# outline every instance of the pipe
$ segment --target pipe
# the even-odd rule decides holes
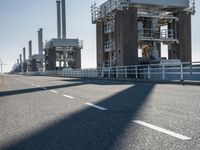
[[[58,39],[61,39],[61,1],[59,0],[56,1],[57,5],[57,33]]]
[[[30,39],[29,44],[29,59],[31,59],[32,55],[32,41]]]
[[[65,4],[65,0],[62,0],[62,38],[65,39],[66,39],[66,15]]]
[[[23,61],[25,64],[26,54],[26,48],[24,46],[23,51]]]
[[[38,32],[38,54],[42,55],[43,47],[43,30],[41,27]]]

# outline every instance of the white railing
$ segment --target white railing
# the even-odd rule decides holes
[[[200,81],[200,62],[196,62],[192,63],[188,63],[168,64],[162,64],[140,65],[124,66],[106,67],[101,68],[83,69],[78,69],[60,70],[48,71],[40,72],[36,72],[18,73],[21,75],[30,75],[37,76],[35,75],[46,76],[67,77],[75,77],[82,78],[80,77],[97,78],[122,78],[126,79],[128,78],[133,79],[137,79],[158,80],[193,80]]]
[[[178,39],[175,39],[176,34],[175,36],[174,31],[175,30],[168,29],[154,30],[150,28],[139,28],[138,31],[138,35],[139,39],[143,40],[144,39],[155,39],[166,40],[170,40],[168,41],[172,40],[173,41]]]

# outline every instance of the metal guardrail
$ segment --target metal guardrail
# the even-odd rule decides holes
[[[120,79],[118,78],[131,79],[139,79],[160,80],[195,80],[200,81],[200,62],[194,62],[193,63],[189,63],[167,64],[161,64],[139,65],[126,66],[106,67],[101,68],[81,69],[77,69],[61,70],[45,71],[20,73],[18,74],[23,75],[32,75],[36,76],[37,75],[46,76],[67,77],[79,77],[100,78],[113,78]]]

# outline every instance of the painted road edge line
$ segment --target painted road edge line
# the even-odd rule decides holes
[[[109,109],[102,107],[101,107],[97,105],[95,105],[91,103],[84,103],[87,105],[91,106],[100,110],[105,111]]]
[[[50,90],[50,92],[54,93],[58,93],[58,92],[54,90]]]
[[[74,99],[74,97],[67,95],[62,95],[65,97],[72,99]]]
[[[167,130],[151,124],[138,120],[134,120],[133,122],[149,128],[163,133],[179,139],[184,140],[189,140],[192,138],[179,134],[178,134],[174,132]]]

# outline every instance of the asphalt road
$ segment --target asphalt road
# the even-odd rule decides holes
[[[93,79],[76,79],[52,77],[12,76],[7,75],[1,79],[0,90],[0,150],[160,150],[165,149],[170,150],[196,150],[200,149],[200,86],[164,84],[138,83],[127,81],[91,80]]]

